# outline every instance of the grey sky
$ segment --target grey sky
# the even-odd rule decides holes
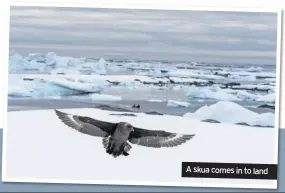
[[[117,9],[73,8],[22,7],[12,7],[10,23],[10,48],[24,55],[33,52],[45,53],[52,51],[59,55],[72,56],[95,57],[141,59],[196,61],[231,63],[270,64],[275,65],[276,57],[277,23],[277,13],[222,12],[196,11],[143,10]]]

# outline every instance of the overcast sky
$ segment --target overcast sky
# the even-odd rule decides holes
[[[270,64],[275,65],[276,57],[277,23],[277,13],[222,12],[194,11],[145,10],[78,8],[56,8],[34,7],[12,7],[10,23],[10,48],[24,55],[33,52],[45,53],[52,51],[58,55],[92,57],[142,59],[196,61],[230,63]]]

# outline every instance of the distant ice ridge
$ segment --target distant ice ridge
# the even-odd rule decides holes
[[[46,63],[47,65],[51,65],[57,68],[62,68],[60,67],[69,68],[73,67],[72,71],[67,70],[66,73],[67,75],[69,71],[70,72],[74,72],[74,70],[78,70],[78,71],[82,70],[86,70],[86,69],[90,70],[94,73],[103,75],[107,73],[106,68],[106,61],[102,58],[100,58],[100,60],[96,62],[87,62],[86,63],[85,58],[75,58],[58,56],[54,53],[53,52],[49,52],[46,56],[47,59]]]
[[[220,101],[210,106],[206,105],[197,110],[196,112],[192,113],[186,113],[183,117],[195,118],[200,120],[211,119],[218,121],[222,123],[237,124],[245,124],[243,123],[253,126],[274,127],[275,119],[275,115],[272,113],[267,113],[259,114],[249,110],[233,102],[227,101]]]
[[[103,75],[107,74],[106,65],[106,61],[102,58],[98,61],[91,62],[87,62],[85,58],[76,58],[72,57],[58,56],[53,52],[49,52],[45,55],[37,53],[31,53],[25,58],[18,54],[14,54],[9,57],[9,73],[18,73],[30,71],[39,72],[43,73],[47,71],[51,74],[80,74],[80,71],[84,71],[88,70],[93,73]]]
[[[14,75],[9,75],[9,79],[8,94],[9,97],[24,97],[39,98],[37,97],[44,98],[49,98],[52,96],[66,96],[82,94],[95,93],[99,93],[104,90],[105,86],[108,84],[107,82],[97,81],[97,83],[90,81],[82,79],[56,76],[49,75],[41,77],[34,76]]]
[[[103,58],[99,58],[101,59],[97,62],[89,62],[85,63],[80,66],[80,70],[83,70],[87,68],[88,69],[90,69],[97,74],[103,75],[107,74],[106,66],[106,62]]]
[[[253,66],[249,68],[248,67],[247,71],[252,72],[260,72],[264,69],[261,67],[255,67]]]
[[[42,63],[40,63],[35,60],[33,60],[29,61],[21,56],[22,55],[16,54],[12,54],[14,55],[9,56],[9,72],[12,73],[18,73],[24,71],[30,71],[34,72],[39,71],[44,71],[45,65]]]
[[[168,100],[167,105],[169,107],[189,107],[190,105],[190,103],[186,102],[172,100]]]

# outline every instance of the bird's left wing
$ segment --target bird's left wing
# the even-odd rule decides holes
[[[189,140],[195,136],[194,134],[191,135],[187,135],[174,133],[158,130],[150,130],[138,128],[134,127],[134,131],[130,134],[129,140],[131,143],[143,146],[156,148],[167,147],[172,147],[180,145],[184,143]]]
[[[66,125],[82,133],[93,136],[102,137],[106,137],[112,134],[117,124],[115,123],[106,122],[94,119],[89,117],[74,115],[65,113],[58,110],[54,110],[59,119]]]

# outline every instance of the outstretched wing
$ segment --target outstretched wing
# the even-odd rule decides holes
[[[115,123],[111,123],[98,120],[88,117],[80,116],[69,114],[59,111],[55,109],[55,112],[59,119],[66,125],[82,133],[87,134],[93,136],[102,137],[106,137],[110,135],[113,131],[115,128],[117,124]]]
[[[132,132],[129,138],[129,140],[131,143],[143,146],[156,148],[167,147],[172,147],[180,145],[184,143],[194,137],[196,135],[185,135],[174,133],[167,132],[165,131],[151,130],[136,128],[134,126],[134,132]]]

